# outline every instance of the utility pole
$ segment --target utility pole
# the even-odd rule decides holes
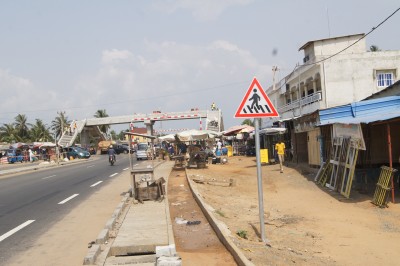
[[[276,89],[275,78],[276,71],[278,71],[279,70],[277,66],[273,66],[272,68],[273,76],[273,91],[277,90]]]
[[[60,134],[60,140],[62,136],[63,135],[64,127],[64,115],[62,114],[66,113],[62,111],[58,112],[57,110],[57,114],[60,115],[60,127],[61,125]],[[57,164],[59,164],[59,157],[62,155],[59,152],[60,149],[59,146],[57,139],[57,132],[55,133],[56,139],[57,156]]]

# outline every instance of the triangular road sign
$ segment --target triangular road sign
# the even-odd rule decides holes
[[[256,78],[254,78],[235,114],[234,118],[251,118],[274,117],[279,117],[279,115],[275,108],[266,94],[260,84]]]

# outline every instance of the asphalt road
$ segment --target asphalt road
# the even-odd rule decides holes
[[[27,172],[7,178],[0,179],[0,265],[4,265],[7,260],[19,252],[32,246],[33,242],[38,236],[44,232],[53,224],[61,219],[71,210],[111,179],[116,178],[124,171],[129,170],[129,155],[122,154],[117,156],[117,163],[112,167],[108,162],[108,157],[99,155],[84,162],[45,169],[43,170]]]

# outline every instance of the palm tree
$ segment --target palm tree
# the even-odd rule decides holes
[[[253,121],[249,119],[245,119],[242,123],[241,125],[247,125],[255,127],[254,126],[254,122]]]
[[[13,124],[2,124],[4,125],[0,127],[0,141],[11,143],[17,142],[21,141],[21,138],[19,137]]]
[[[53,138],[50,132],[50,128],[45,124],[43,122],[41,119],[36,119],[36,123],[32,126],[30,133],[32,142],[33,141],[51,141],[54,139]]]
[[[15,122],[14,123],[15,129],[17,132],[17,133],[23,141],[28,141],[29,137],[29,127],[32,125],[29,123],[27,123],[27,118],[26,116],[22,114],[18,114],[15,118]]]
[[[109,115],[107,114],[105,109],[99,109],[99,111],[98,109],[94,115],[94,117],[99,118],[109,117]],[[99,127],[102,132],[106,134],[107,134],[107,132],[110,127],[109,125],[102,125]]]
[[[57,138],[61,136],[63,132],[65,127],[67,127],[70,123],[72,121],[69,121],[67,115],[66,117],[65,111],[63,111],[59,113],[57,111],[58,116],[51,122],[51,128],[56,135]]]

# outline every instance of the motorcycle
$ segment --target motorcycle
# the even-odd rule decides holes
[[[111,166],[113,166],[115,162],[115,155],[109,155],[109,161]]]

